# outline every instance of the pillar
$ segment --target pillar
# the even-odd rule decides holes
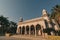
[[[42,35],[44,38],[45,35],[43,31],[43,25],[41,28]]]
[[[17,32],[15,33],[19,34],[20,33],[20,29],[18,28],[17,27]]]
[[[31,33],[30,34],[31,30],[30,26],[29,25],[29,36]]]
[[[42,37],[45,37],[45,34],[42,30]]]
[[[22,26],[21,28],[21,35],[22,33]]]
[[[38,33],[38,35],[42,36],[41,35],[41,30],[39,30]]]

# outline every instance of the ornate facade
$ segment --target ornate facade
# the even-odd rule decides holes
[[[19,22],[18,23],[17,31],[16,32],[17,34],[26,35],[33,35],[37,36],[40,35],[38,36],[51,35],[57,35],[57,33],[59,29],[59,27],[57,23],[54,19],[50,19],[46,10],[44,8],[42,11],[42,16],[38,18],[33,19],[25,21],[24,22],[22,17],[21,17]]]

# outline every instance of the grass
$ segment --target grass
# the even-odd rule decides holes
[[[48,40],[60,40],[60,36],[48,36]]]

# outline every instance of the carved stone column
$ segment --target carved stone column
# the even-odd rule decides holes
[[[22,33],[22,26],[21,28],[21,35]]]
[[[41,35],[41,30],[39,30],[38,33],[38,35],[42,36]]]
[[[45,35],[43,31],[43,26],[41,27],[42,37],[46,36]]]
[[[17,32],[15,33],[19,34],[20,33],[20,29],[18,28],[17,27]]]
[[[31,33],[30,34],[31,30],[30,26],[29,25],[29,37]]]
[[[36,25],[35,27],[35,38],[36,36]]]

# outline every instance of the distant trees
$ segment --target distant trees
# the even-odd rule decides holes
[[[10,33],[15,34],[17,29],[17,24],[15,22],[11,21],[9,22],[9,26],[7,32],[8,33]]]
[[[9,21],[7,17],[1,16],[0,17],[0,35],[5,35],[5,33],[10,32],[11,33],[15,33],[16,31],[17,24],[15,22]]]

